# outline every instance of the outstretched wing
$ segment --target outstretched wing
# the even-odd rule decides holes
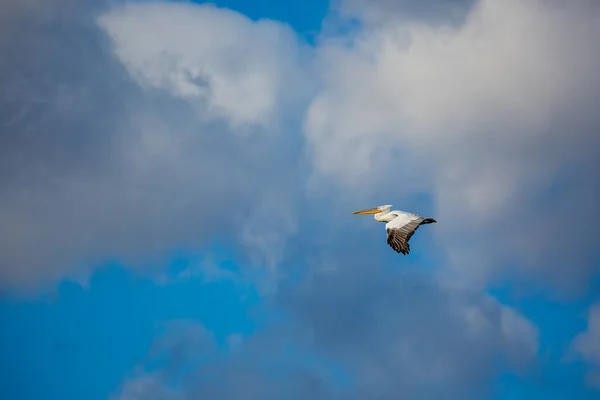
[[[399,214],[398,217],[386,224],[387,242],[393,250],[404,255],[409,254],[410,250],[409,240],[421,224],[428,223],[430,219],[426,219],[418,215],[406,213],[404,214]]]

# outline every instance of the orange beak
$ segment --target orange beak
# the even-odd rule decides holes
[[[353,212],[353,214],[357,214],[361,215],[368,214],[376,214],[381,212],[382,211],[377,208],[373,208],[369,209],[360,211]]]

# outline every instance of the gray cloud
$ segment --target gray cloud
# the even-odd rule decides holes
[[[197,323],[189,321],[176,321],[167,324],[164,336],[157,340],[150,355],[149,360],[166,357],[168,366],[152,373],[144,372],[144,364],[137,367],[130,379],[125,380],[111,397],[116,400],[183,399],[278,399],[284,397],[292,399],[304,399],[308,397],[318,399],[335,398],[335,392],[327,381],[315,370],[284,357],[286,342],[280,335],[259,335],[228,349],[225,353],[220,352],[210,332]],[[175,382],[177,387],[173,388],[168,382]]]
[[[283,312],[291,321],[290,325],[277,325],[240,341],[223,356],[218,355],[203,329],[179,330],[177,335],[167,335],[168,340],[159,340],[163,345],[154,347],[166,352],[169,367],[158,376],[153,377],[141,372],[130,381],[125,381],[118,394],[130,387],[137,387],[151,378],[165,384],[177,376],[183,389],[176,393],[183,398],[254,398],[275,399],[287,395],[297,398],[393,399],[400,393],[407,399],[459,398],[470,399],[485,397],[496,374],[503,370],[525,371],[538,353],[537,329],[512,309],[502,306],[489,297],[476,292],[459,292],[445,289],[433,280],[413,271],[392,270],[370,265],[365,251],[350,251],[342,260],[343,268],[329,270],[310,268],[311,273],[298,284],[285,284],[271,300],[271,307]],[[332,373],[331,367],[340,368],[357,383],[345,387],[339,385],[339,376]],[[182,377],[178,374],[188,363],[190,356],[200,361],[194,371]]]
[[[537,331],[529,322],[510,309],[497,304],[493,299],[479,293],[447,290],[431,279],[413,271],[383,268],[368,255],[351,251],[337,270],[316,272],[300,286],[290,287],[280,291],[281,301],[298,322],[298,330],[306,334],[306,344],[341,362],[352,371],[357,380],[358,398],[395,399],[400,392],[408,399],[453,398],[481,398],[501,365],[511,368],[533,360],[537,351]],[[501,360],[499,364],[494,364],[493,359]]]
[[[159,66],[132,72],[130,59],[141,46],[128,47],[126,32],[139,32],[136,17],[129,18],[126,9],[59,0],[48,14],[38,3],[5,3],[15,15],[11,24],[2,27],[1,110],[0,226],[9,227],[0,233],[0,279],[4,290],[50,284],[66,275],[84,278],[90,266],[115,257],[135,265],[158,265],[174,247],[200,248],[208,237],[219,236],[241,241],[261,255],[260,237],[274,235],[280,218],[293,218],[272,213],[258,231],[244,228],[265,202],[289,202],[295,197],[297,148],[280,136],[294,134],[288,130],[284,105],[302,103],[284,89],[286,80],[300,86],[302,79],[286,78],[267,92],[254,83],[270,85],[270,81],[234,71],[221,73],[220,67],[205,66],[205,75],[212,80],[204,98],[190,97],[174,88],[138,82],[137,77],[156,72]],[[273,22],[257,26],[235,13],[207,7],[184,5],[197,13],[197,19],[235,21],[228,25],[219,25],[223,35],[209,32],[235,42],[248,41],[243,51],[259,55],[254,64],[259,72],[262,61],[269,69],[267,77],[289,72],[277,63],[293,62],[288,54],[278,52],[277,46],[294,52],[294,38],[271,40],[271,33],[281,28]],[[178,38],[167,38],[162,48],[149,48],[144,55],[159,61],[160,52],[172,52],[183,67],[173,70],[173,79],[181,79],[187,68],[196,68],[195,58],[185,58],[187,53],[178,53]],[[230,64],[242,63],[247,55],[231,53],[227,43],[216,43],[204,52],[189,42],[191,57],[221,59]],[[236,95],[234,88],[222,85],[235,75],[238,87],[248,86],[249,93]],[[280,116],[277,125],[264,123],[273,112]],[[293,227],[293,219],[278,238],[280,244]],[[200,23],[191,39],[197,39],[207,27]],[[152,4],[140,10],[158,16]],[[270,264],[280,255],[264,255]],[[196,81],[187,81],[186,87],[198,87]],[[237,30],[237,22],[246,27],[244,31]],[[280,214],[294,210],[292,204]]]

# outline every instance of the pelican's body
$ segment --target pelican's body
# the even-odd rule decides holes
[[[387,242],[393,250],[404,255],[409,254],[410,250],[409,240],[420,225],[434,223],[438,222],[432,218],[425,218],[419,215],[397,210],[391,210],[392,205],[386,205],[366,210],[354,212],[354,214],[374,214],[374,219],[379,222],[386,222]]]

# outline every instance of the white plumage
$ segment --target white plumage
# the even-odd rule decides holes
[[[410,250],[409,240],[420,225],[434,223],[438,222],[432,218],[425,218],[417,214],[396,210],[391,210],[392,205],[386,205],[366,210],[354,212],[354,214],[374,214],[374,219],[379,222],[386,222],[387,242],[393,250],[404,255],[409,254]]]

